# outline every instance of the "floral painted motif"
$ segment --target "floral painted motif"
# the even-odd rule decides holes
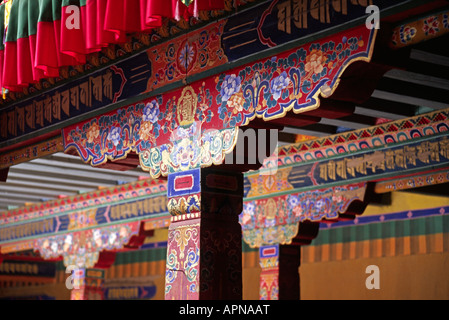
[[[438,14],[425,17],[399,26],[393,29],[393,32],[390,45],[394,48],[398,48],[415,44],[436,37],[441,36],[449,32],[449,20],[448,22],[449,12],[446,11]]]
[[[87,133],[87,139],[88,143],[93,143],[95,139],[97,139],[100,133],[99,127],[97,123],[95,121],[89,129]]]
[[[439,24],[438,17],[436,16],[432,16],[424,20],[423,30],[426,36],[429,35],[433,35],[439,32]]]
[[[304,68],[307,73],[320,74],[323,70],[326,63],[327,58],[322,50],[313,49],[307,57],[305,61],[305,68]]]
[[[232,74],[230,75],[226,75],[223,82],[222,81],[220,93],[222,98],[222,101],[227,101],[235,94],[239,92],[240,92],[241,86],[241,79],[240,77],[235,75],[236,74]]]
[[[400,33],[400,38],[401,42],[405,44],[406,43],[411,41],[415,36],[417,32],[416,28],[410,26],[404,25],[406,26],[401,26]]]
[[[216,90],[220,92],[215,101],[219,104],[218,113],[225,126],[243,126],[256,117],[260,117],[266,120],[280,116],[292,109],[297,113],[316,107],[318,95],[325,89],[327,97],[333,92],[337,79],[342,71],[342,66],[355,55],[360,59],[369,59],[367,53],[371,51],[370,43],[375,35],[371,34],[368,38],[354,34],[349,33],[339,38],[303,46],[286,55],[282,55],[254,63],[241,69],[239,73],[221,75],[216,78]]]
[[[153,126],[153,125],[151,122],[147,121],[144,122],[143,122],[139,130],[138,134],[139,134],[141,139],[146,140],[150,140],[151,138]]]
[[[116,148],[121,139],[121,128],[119,127],[112,127],[112,128],[107,137],[107,140],[112,142]]]
[[[271,89],[271,93],[273,97],[276,101],[280,98],[283,91],[285,89],[288,87],[291,81],[286,72],[284,70],[281,74],[273,79],[270,84]],[[306,65],[306,69],[307,71],[307,67]]]
[[[191,65],[194,60],[196,53],[194,49],[193,44],[189,44],[187,41],[182,48],[179,55],[178,60],[179,60],[179,64],[186,70],[190,69]]]
[[[242,92],[239,92],[231,96],[227,102],[227,106],[231,108],[232,108],[234,114],[236,114],[242,111],[243,111],[243,105],[245,101]]]
[[[158,117],[160,113],[159,106],[158,102],[155,99],[148,103],[147,103],[143,111],[142,120],[146,122],[149,122],[153,124],[157,122],[158,121]]]
[[[299,205],[299,197],[294,195],[290,195],[288,198],[288,203],[290,207],[294,208]]]
[[[443,14],[443,26],[445,29],[449,29],[449,14]]]

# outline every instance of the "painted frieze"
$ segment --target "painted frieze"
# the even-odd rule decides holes
[[[278,150],[275,157],[266,159],[264,163],[264,168],[270,168],[287,165],[312,162],[325,158],[341,156],[371,148],[377,148],[383,146],[388,146],[397,143],[403,143],[415,139],[442,133],[449,131],[449,109],[435,111],[401,120],[389,122],[367,128],[328,136],[324,138],[316,138],[281,147]]]
[[[225,53],[230,61],[236,60],[258,52],[262,52],[268,48],[272,48],[299,39],[304,39],[313,35],[341,25],[350,21],[358,21],[364,24],[367,17],[367,6],[374,4],[381,10],[387,9],[395,4],[399,5],[405,1],[398,1],[378,0],[374,2],[365,0],[355,1],[342,0],[330,1],[320,0],[316,1],[274,0],[260,4],[229,18],[224,29],[222,40]]]
[[[328,142],[332,139],[315,140],[287,147],[289,155],[279,151],[280,156],[277,162],[282,165],[276,167],[275,176],[287,175],[287,182],[282,185],[276,184],[262,184],[258,183],[262,178],[270,183],[270,179],[257,177],[255,173],[246,173],[245,178],[245,196],[270,196],[274,192],[281,193],[291,189],[311,190],[317,187],[340,185],[362,181],[373,181],[391,178],[400,175],[414,174],[447,167],[449,159],[448,154],[449,146],[447,120],[442,120],[431,126],[402,131],[398,131],[395,135],[386,132],[383,136],[366,138],[369,143],[365,141],[350,141],[346,144],[334,146],[326,146],[321,150],[317,149],[293,154],[292,150],[304,149],[309,145],[316,148],[319,142]],[[263,165],[268,169],[277,159],[273,158]],[[349,137],[356,137],[355,132],[350,132]],[[342,153],[336,153],[335,148],[341,148]],[[384,139],[390,142],[385,144],[380,144]],[[414,122],[405,120],[405,123],[411,124]],[[310,160],[302,158],[310,156]],[[330,138],[338,138],[342,136],[335,136]]]
[[[64,236],[73,233],[95,228],[99,228],[109,225],[118,225],[135,221],[147,221],[146,230],[169,226],[166,192],[166,184],[159,181],[148,181],[142,180],[123,186],[119,186],[56,200],[52,202],[20,208],[5,212],[1,218],[0,239],[2,253],[33,249],[34,245],[34,239],[38,237]]]
[[[35,94],[48,88],[56,86],[65,81],[76,78],[97,68],[106,66],[124,57],[137,54],[143,50],[156,47],[160,43],[169,39],[172,41],[189,29],[190,36],[195,33],[199,25],[203,25],[209,21],[219,18],[232,12],[237,11],[243,6],[248,7],[255,0],[239,0],[238,2],[231,0],[224,0],[224,10],[212,10],[210,11],[200,10],[197,17],[187,20],[165,19],[160,27],[138,33],[134,32],[125,39],[122,36],[123,43],[116,43],[112,44],[98,43],[97,49],[104,47],[101,51],[96,51],[86,55],[85,63],[81,65],[70,66],[66,67],[60,67],[60,73],[59,77],[54,78],[43,78],[40,82],[31,84],[25,88],[23,93],[11,91],[3,96],[3,100],[0,99],[0,104],[10,104],[11,102],[19,100],[25,96]],[[68,42],[70,42],[70,35],[67,35]]]
[[[199,81],[205,81],[212,74],[224,74],[219,80],[226,87],[235,83],[237,87],[221,95],[222,99],[216,103],[225,109],[220,113],[222,121],[234,126],[256,115],[266,119],[281,116],[289,106],[286,97],[291,97],[295,112],[302,108],[313,107],[320,92],[328,96],[337,84],[339,75],[349,63],[356,59],[366,59],[370,54],[374,38],[372,34],[355,34],[349,30],[328,41],[305,44],[308,38],[318,33],[329,34],[329,30],[338,27],[342,30],[346,27],[345,23],[350,22],[371,33],[365,26],[367,1],[303,1],[277,0],[258,3],[247,10],[241,10],[226,18],[200,27],[190,21],[191,29],[186,33],[187,25],[165,24],[150,34],[138,34],[129,42],[116,48],[109,47],[88,57],[87,65],[62,69],[60,78],[46,80],[41,84],[29,87],[26,96],[14,93],[7,96],[18,102],[11,101],[0,113],[0,120],[5,124],[0,131],[0,148],[5,141],[24,137],[43,130],[50,125],[62,128],[71,123],[86,119],[87,115],[108,107],[109,111],[123,105],[127,99],[140,100],[152,93],[159,94]],[[297,42],[296,47],[304,46],[296,54],[277,60],[283,45],[291,49],[291,42]],[[407,1],[382,1],[375,2],[379,8],[388,10]],[[255,61],[263,57],[273,57],[257,61],[258,66],[247,64],[248,60]],[[268,105],[268,112],[259,109],[258,103]],[[238,1],[239,5],[245,5],[253,1]],[[233,4],[228,4],[225,11],[232,11]],[[203,14],[201,18],[207,21],[212,17]],[[237,95],[231,94],[240,84],[242,90],[236,90]],[[164,105],[172,96],[168,95],[163,101]],[[226,71],[236,67],[240,68],[231,72]],[[204,112],[206,118],[213,115]],[[164,39],[171,35],[169,42]],[[131,55],[129,59],[120,58]],[[241,106],[244,99],[245,107]]]
[[[449,181],[449,172],[447,168],[442,170],[428,173],[424,174],[418,174],[402,178],[396,179],[391,179],[383,181],[377,181],[374,189],[376,193],[383,193],[395,191],[400,190],[404,190],[439,184],[448,183]]]
[[[70,210],[66,213],[58,214],[54,214],[50,217],[43,219],[31,219],[31,221],[23,223],[9,223],[7,226],[0,228],[0,243],[4,244],[12,242],[26,240],[38,236],[44,236],[52,234],[65,234],[90,228],[114,223],[119,224],[130,221],[143,220],[148,218],[165,216],[167,213],[166,196],[160,196],[158,197],[150,197],[143,200],[139,200],[111,205],[74,210]]]
[[[142,53],[132,59],[114,65],[73,81],[36,97],[16,104],[12,107],[3,109],[0,115],[0,121],[6,125],[1,127],[0,136],[0,142],[39,130],[77,116],[89,111],[133,96],[144,91],[151,71],[151,64],[146,54]],[[135,77],[137,72],[141,73],[139,77]],[[142,81],[137,82],[138,78]]]
[[[65,151],[75,149],[84,161],[96,165],[126,157],[127,153],[133,151],[139,154],[142,167],[150,172],[153,177],[191,169],[197,167],[205,167],[223,162],[225,154],[231,152],[236,142],[238,127],[246,125],[257,116],[266,120],[282,117],[290,110],[298,113],[319,107],[319,95],[326,97],[332,94],[339,82],[339,78],[347,66],[354,61],[370,61],[375,35],[375,29],[370,30],[364,27],[360,27],[314,42],[267,59],[263,59],[219,75],[195,82],[181,89],[159,95],[64,129],[63,134]]]
[[[97,190],[91,192],[47,202],[44,204],[35,204],[10,210],[0,214],[0,223],[4,225],[19,222],[23,222],[39,218],[68,213],[77,210],[82,211],[92,207],[104,207],[111,206],[120,202],[125,201],[140,200],[145,197],[151,198],[158,195],[166,195],[166,182],[157,180],[141,180],[125,185],[120,185],[115,187]],[[152,200],[146,200],[135,211],[151,212],[146,201],[154,201]],[[155,203],[157,208],[161,208],[162,202]],[[143,214],[139,212],[139,217]]]

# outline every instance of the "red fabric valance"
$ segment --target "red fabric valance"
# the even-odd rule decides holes
[[[0,4],[0,36],[2,40],[0,44],[0,87],[12,91],[21,91],[31,83],[35,83],[46,77],[58,77],[60,68],[66,66],[85,64],[87,55],[101,50],[111,44],[125,43],[129,34],[139,32],[149,32],[154,28],[161,27],[163,19],[188,19],[192,17],[198,17],[199,12],[203,10],[207,11],[224,9],[224,0],[68,0],[10,0]]]

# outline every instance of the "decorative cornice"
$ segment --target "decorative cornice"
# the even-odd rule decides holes
[[[164,19],[162,26],[154,29],[147,33],[133,33],[128,41],[122,44],[112,44],[98,52],[95,52],[87,55],[86,63],[83,65],[64,67],[61,68],[60,76],[56,78],[45,78],[41,80],[36,84],[31,84],[21,92],[10,92],[6,94],[4,99],[0,99],[0,107],[3,105],[7,106],[40,94],[44,94],[53,88],[78,79],[83,76],[88,75],[101,68],[104,68],[159,45],[167,46],[167,42],[170,42],[188,32],[193,32],[206,24],[216,20],[224,18],[234,12],[249,8],[258,2],[254,0],[225,0],[225,10],[201,11],[198,18],[192,18],[187,21],[183,19],[177,21],[169,19]]]
[[[300,223],[306,221],[317,222],[328,221],[338,221],[340,214],[345,214],[352,203],[357,201],[361,203],[365,202],[366,183],[356,184],[304,192],[294,193],[288,195],[276,196],[266,199],[252,200],[244,201],[244,208],[240,218],[244,240],[251,247],[259,247],[264,245],[279,244],[289,244],[297,234]],[[351,215],[355,213],[347,213]]]
[[[445,132],[449,131],[449,109],[445,109],[431,112],[405,119],[390,122],[366,128],[333,135],[323,138],[319,138],[288,145],[280,147],[274,157],[266,159],[261,170],[288,165],[303,163],[303,164],[334,157],[338,158],[344,156],[364,150],[393,145],[397,143],[403,143],[418,138]]]
[[[0,170],[15,165],[35,159],[49,155],[54,153],[63,151],[63,145],[62,136],[58,136],[45,141],[41,142],[0,154]]]
[[[263,59],[219,75],[195,82],[181,89],[147,99],[66,128],[63,133],[65,151],[75,149],[84,161],[95,165],[124,158],[129,152],[133,151],[139,154],[142,167],[147,169],[154,177],[193,168],[198,163],[201,167],[222,163],[225,153],[231,152],[237,136],[236,132],[239,126],[244,126],[257,117],[266,121],[282,117],[289,111],[300,113],[319,107],[319,96],[327,97],[335,90],[339,83],[339,79],[345,69],[354,61],[369,61],[371,57],[376,33],[374,29],[370,30],[363,26],[346,31],[288,51],[268,59]],[[215,151],[216,138],[222,146]],[[191,160],[184,166],[183,160]]]
[[[148,179],[146,180],[141,180],[125,185],[119,185],[115,187],[101,189],[91,192],[81,194],[39,204],[31,205],[3,212],[0,218],[0,225],[15,223],[20,223],[34,219],[40,219],[44,217],[50,217],[59,214],[68,213],[79,210],[87,210],[91,208],[136,200],[140,197],[147,197],[153,195],[165,195],[166,189],[166,184],[164,181]]]

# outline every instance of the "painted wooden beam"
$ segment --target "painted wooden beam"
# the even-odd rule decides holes
[[[320,130],[320,128],[328,128],[326,129],[331,130],[331,126],[330,128],[329,126],[323,127],[323,125],[319,127],[312,127],[292,128],[290,127],[284,128],[283,132],[288,134],[303,135],[311,136],[316,137],[324,137],[330,134],[328,132]],[[334,129],[332,129],[332,132],[335,132]]]
[[[386,100],[372,97],[370,97],[366,102],[356,106],[361,108],[360,110],[366,111],[366,115],[371,116],[378,117],[375,112],[379,111],[381,113],[387,113],[392,115],[390,119],[394,120],[398,120],[407,118],[415,116],[417,113],[417,107],[414,105],[403,103]],[[400,118],[394,118],[399,117]]]
[[[449,86],[444,88],[438,88],[428,85],[418,84],[403,80],[392,79],[387,77],[383,77],[376,86],[376,90],[381,91],[389,92],[410,97],[413,98],[426,100],[426,99],[437,102],[446,104],[449,103],[449,99],[447,98],[449,91]]]
[[[11,205],[23,206],[28,201],[23,200],[13,199],[8,198],[10,197],[4,198],[6,197],[2,197],[1,199],[0,197],[0,202],[7,202]]]
[[[433,100],[430,98],[426,99],[413,97],[408,95],[394,93],[381,90],[374,90],[372,97],[380,99],[388,100],[390,101],[403,103],[416,106],[422,106],[434,109],[445,109],[449,108],[449,103],[444,103],[437,101]]]
[[[394,79],[412,83],[424,86],[428,86],[436,88],[445,90],[449,90],[449,80],[433,76],[420,74],[418,73],[405,70],[397,69],[393,69],[386,72],[384,76],[386,78]]]
[[[360,129],[375,125],[376,119],[376,118],[365,116],[367,115],[352,115],[341,118],[335,119],[322,118],[319,123],[326,125],[330,125],[338,127],[343,127],[351,129]]]
[[[112,186],[117,184],[117,182],[109,179],[97,179],[88,177],[85,173],[79,174],[70,174],[60,173],[57,177],[53,177],[52,170],[47,170],[43,172],[38,171],[34,168],[27,167],[25,168],[11,168],[9,174],[17,177],[16,173],[24,175],[28,177],[36,177],[39,179],[50,181],[62,181],[60,182],[68,181],[72,181],[76,183],[81,182],[88,185],[93,186]]]
[[[410,53],[410,57],[411,59],[419,61],[438,65],[444,67],[449,67],[449,57],[444,56],[420,50],[414,49],[412,49]]]
[[[77,194],[81,191],[93,191],[99,188],[94,187],[88,188],[84,186],[80,186],[64,184],[59,184],[42,181],[29,181],[22,179],[8,178],[8,182],[5,184],[0,184],[0,186],[4,186],[9,187],[30,188],[42,190],[47,190],[58,191],[63,194]]]
[[[377,118],[381,118],[395,120],[403,119],[404,117],[405,116],[394,112],[396,111],[395,110],[387,111],[365,107],[360,106],[356,106],[355,109],[354,114],[364,115],[370,117]]]
[[[8,176],[8,179],[12,179],[15,181],[27,181],[31,183],[45,183],[56,184],[60,185],[77,187],[81,190],[98,189],[99,185],[97,182],[94,182],[85,180],[81,180],[67,179],[63,177],[55,177],[39,175],[39,174],[34,175],[28,172],[23,172],[11,170]],[[109,184],[109,188],[118,184],[114,184]]]
[[[0,198],[3,199],[2,201],[16,200],[23,201],[23,203],[34,203],[43,201],[44,199],[49,200],[55,198],[53,195],[49,196],[49,195],[42,196],[34,194],[19,193],[15,193],[11,194],[11,193],[0,190]]]
[[[70,176],[76,179],[93,179],[98,180],[100,184],[103,180],[105,182],[118,181],[124,181],[131,182],[136,180],[135,177],[128,176],[122,175],[115,171],[112,175],[106,171],[96,170],[84,170],[84,168],[76,168],[69,166],[64,167],[59,165],[57,166],[50,161],[47,164],[45,160],[43,161],[23,163],[18,165],[13,168],[17,169],[30,171],[37,172],[43,175],[56,175],[63,174],[66,176]]]
[[[398,121],[390,122],[364,129],[347,132],[279,148],[276,156],[266,160],[263,168],[259,172],[267,171],[265,176],[257,176],[251,172],[244,175],[253,182],[247,184],[245,198],[272,196],[275,192],[284,193],[299,189],[310,190],[324,186],[334,186],[359,181],[370,181],[443,168],[449,166],[448,140],[449,124],[449,109],[437,111]],[[266,183],[274,180],[283,181],[283,184]],[[266,182],[258,180],[268,179]]]
[[[61,194],[68,195],[74,195],[78,193],[79,192],[70,192],[59,190],[49,190],[37,188],[23,187],[24,186],[18,187],[11,185],[6,185],[0,184],[0,192],[9,192],[11,197],[15,194],[20,195],[27,195],[31,196],[36,195],[40,196],[40,198],[56,197]]]

